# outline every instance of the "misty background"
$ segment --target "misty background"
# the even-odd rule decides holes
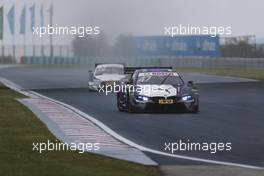
[[[28,9],[32,4],[36,3],[36,25],[40,25],[39,10],[42,3],[46,12],[44,13],[46,25],[49,22],[47,10],[52,2],[54,6],[54,23],[62,26],[66,25],[71,26],[99,26],[110,44],[114,43],[116,38],[121,34],[142,35],[162,35],[164,26],[169,26],[181,24],[186,24],[202,26],[232,26],[232,36],[245,35],[256,35],[258,41],[263,41],[264,33],[263,27],[264,21],[260,20],[263,14],[264,1],[260,0],[243,1],[239,0],[224,0],[220,1],[214,0],[202,0],[198,1],[194,0],[143,0],[99,0],[95,1],[89,0],[17,0],[1,0],[0,5],[5,5],[5,15],[13,4],[15,4],[16,12],[16,28],[15,41],[18,45],[22,43],[22,36],[18,34],[19,20],[23,6],[26,5]],[[54,36],[54,44],[70,44],[74,36]],[[4,23],[4,44],[12,44],[12,37],[7,27],[7,20]],[[27,43],[32,43],[32,37],[28,24],[27,29]],[[45,36],[43,41],[48,43],[48,36]],[[29,14],[27,14],[27,23],[30,19]],[[36,39],[36,43],[40,42],[40,39]]]

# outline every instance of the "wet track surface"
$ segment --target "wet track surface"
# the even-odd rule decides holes
[[[139,113],[131,114],[123,112],[119,112],[116,107],[116,102],[115,95],[105,95],[94,92],[90,92],[85,88],[77,88],[84,87],[86,74],[78,72],[66,73],[63,79],[68,80],[61,83],[62,77],[57,75],[57,71],[44,72],[41,74],[55,74],[54,77],[42,77],[40,73],[31,76],[33,71],[20,71],[9,69],[5,69],[0,72],[0,76],[5,77],[26,88],[34,89],[37,92],[71,105],[96,118],[121,135],[140,145],[160,151],[164,151],[164,143],[190,140],[190,142],[208,142],[232,142],[232,150],[213,154],[209,152],[187,151],[189,152],[175,152],[178,154],[206,159],[260,166],[264,166],[264,156],[263,152],[264,146],[264,110],[263,106],[264,102],[264,82],[250,82],[228,81],[225,83],[214,83],[220,80],[210,83],[198,84],[200,95],[200,111],[198,114],[178,113],[167,113],[163,112],[157,113]],[[200,164],[200,163],[146,153],[154,160],[162,164]],[[205,75],[198,76],[192,80],[202,79],[208,80]],[[30,74],[27,78],[23,76]]]
[[[215,154],[207,154],[210,152],[181,152],[180,154],[184,155],[223,161],[255,165],[264,165],[264,159],[263,151],[264,143],[264,117],[263,102],[264,96],[263,92],[264,88],[264,84],[256,83],[233,83],[231,84],[221,84],[199,85],[200,95],[201,98],[200,103],[201,108],[199,114],[175,113],[138,113],[132,114],[118,111],[116,107],[116,102],[114,94],[106,96],[95,93],[91,93],[86,89],[68,89],[46,90],[38,90],[37,92],[67,103],[85,112],[98,119],[109,127],[123,136],[141,145],[158,150],[164,150],[164,142],[176,142],[179,140],[195,142],[232,142],[232,152],[218,152]],[[156,157],[157,162],[173,163],[175,159],[167,159]]]

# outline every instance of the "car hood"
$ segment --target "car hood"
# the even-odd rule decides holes
[[[163,84],[165,85],[137,85],[138,94],[143,96],[152,97],[165,97],[176,96],[178,91],[177,92],[177,88],[171,85],[167,85]]]
[[[115,74],[105,74],[101,75],[95,76],[95,78],[101,81],[119,81],[125,78],[125,75]]]

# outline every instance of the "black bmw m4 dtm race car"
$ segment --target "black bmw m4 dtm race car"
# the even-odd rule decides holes
[[[148,110],[183,110],[189,112],[195,113],[199,111],[199,97],[197,88],[194,86],[193,81],[185,82],[177,72],[171,69],[165,68],[143,68],[135,69],[131,68],[126,72],[131,73],[131,77],[126,81],[121,82],[120,86],[121,88],[117,95],[117,108],[121,111],[125,111],[132,112]]]

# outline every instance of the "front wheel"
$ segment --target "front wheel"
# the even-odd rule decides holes
[[[117,107],[119,111],[126,111],[131,113],[136,112],[137,108],[134,106],[132,104],[130,100],[128,92],[127,94],[121,93],[123,94],[118,94],[117,97]]]
[[[126,105],[127,107],[126,103],[127,105],[126,98],[124,95],[125,94],[120,94],[122,95],[117,95],[117,107],[119,111],[125,111],[126,109]]]
[[[135,112],[136,112],[136,107],[132,105],[132,104],[130,100],[129,96],[128,94],[127,101],[127,108],[128,112],[132,113]]]
[[[95,90],[90,86],[88,86],[89,93],[90,92],[95,92]]]
[[[200,112],[199,111],[199,99],[197,99],[193,102],[188,103],[184,103],[185,108],[187,112],[194,113]]]
[[[136,113],[140,111],[141,111],[139,107],[135,105],[134,104],[133,99],[133,95],[130,96],[128,92],[127,97],[127,111],[131,113]]]

